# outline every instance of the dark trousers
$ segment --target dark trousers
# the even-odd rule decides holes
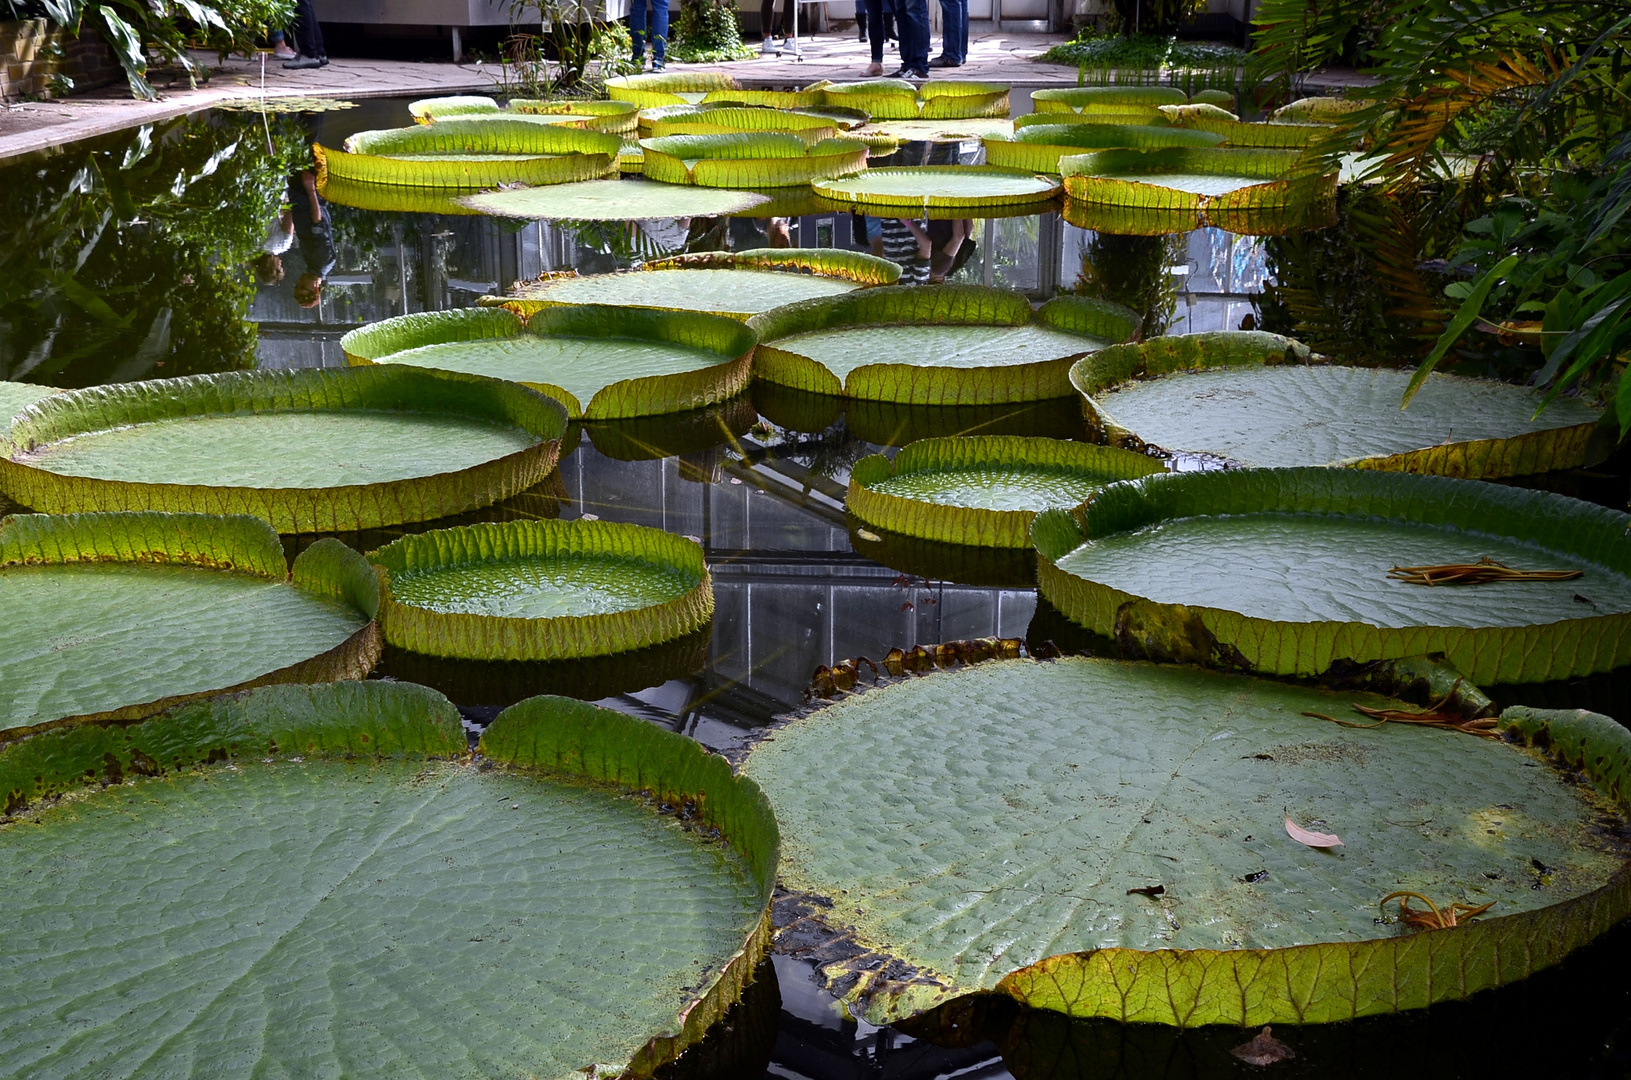
[[[665,51],[669,28],[669,0],[650,0],[651,14],[648,34],[646,12],[648,0],[633,0],[630,10],[629,19],[633,58],[638,60],[643,58],[646,38],[650,39],[654,59],[660,63],[665,62]]]
[[[767,39],[772,36],[775,4],[775,0],[762,0],[760,9],[761,33],[763,38]],[[785,36],[793,31],[796,14],[796,0],[784,0],[782,9],[781,32]]]
[[[940,0],[943,26],[942,55],[949,60],[960,64],[966,61],[968,44],[968,22],[969,4],[968,0]]]
[[[897,0],[897,29],[900,44],[902,67],[926,75],[928,71],[928,54],[930,38],[929,19],[927,0]]]
[[[298,52],[303,56],[316,57],[326,57],[326,51],[321,30],[312,0],[297,0],[295,19],[291,32]]]
[[[890,36],[892,7],[890,0],[864,0],[864,24],[868,34],[872,62],[881,64],[886,40]]]

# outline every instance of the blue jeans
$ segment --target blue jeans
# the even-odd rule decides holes
[[[669,0],[650,0],[652,11],[650,38],[654,60],[658,62],[664,62],[669,20]],[[646,33],[646,12],[647,0],[632,0],[629,16],[629,23],[633,47],[632,54],[634,59],[639,60],[644,56]]]
[[[927,76],[930,36],[927,0],[897,0],[896,9],[897,29],[903,68]]]
[[[968,0],[940,0],[943,28],[942,57],[960,64],[967,60],[969,8]]]

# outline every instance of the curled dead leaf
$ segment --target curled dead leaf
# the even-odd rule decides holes
[[[1292,1048],[1272,1036],[1271,1026],[1265,1026],[1259,1034],[1251,1040],[1231,1049],[1232,1054],[1247,1064],[1265,1066],[1297,1057]]]
[[[1325,849],[1344,845],[1340,837],[1335,834],[1322,833],[1305,829],[1295,823],[1287,813],[1284,820],[1286,832],[1294,840],[1306,846]]]

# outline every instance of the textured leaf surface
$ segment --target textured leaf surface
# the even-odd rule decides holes
[[[992,166],[924,166],[908,168],[877,168],[847,179],[818,181],[811,186],[820,196],[858,209],[911,211],[960,209],[972,211],[1045,202],[1060,191],[1059,183],[1046,177]]]
[[[9,430],[11,417],[32,403],[55,392],[56,388],[31,384],[0,381],[0,439],[3,439]]]
[[[1628,516],[1560,496],[1437,477],[1333,469],[1229,470],[1154,477],[1105,489],[1083,513],[1080,530],[1069,516],[1042,514],[1033,531],[1043,558],[1041,589],[1067,615],[1100,633],[1114,634],[1129,603],[1151,616],[1197,617],[1208,633],[1256,670],[1281,674],[1320,675],[1337,659],[1365,661],[1441,653],[1475,685],[1542,681],[1609,670],[1631,662],[1631,541],[1627,541]],[[1510,582],[1468,587],[1427,587],[1387,578],[1391,567],[1474,562],[1487,555],[1520,569],[1582,569],[1585,577],[1567,582]]]
[[[954,80],[940,80],[919,85],[904,79],[883,78],[843,83],[827,83],[818,87],[823,103],[863,110],[877,120],[934,118],[1006,117],[1009,111],[1009,88],[1002,84]]]
[[[590,303],[661,308],[725,314],[743,318],[787,304],[820,297],[841,295],[857,288],[857,282],[819,275],[701,267],[694,269],[664,269],[552,279],[523,288],[522,299],[564,304]]]
[[[591,1067],[643,1075],[695,1037],[693,1012],[715,1019],[757,957],[775,829],[723,775],[708,791],[735,814],[707,817],[746,836],[745,850],[706,838],[630,795],[617,770],[635,771],[648,789],[699,801],[706,754],[635,730],[639,720],[577,715],[574,703],[539,701],[508,711],[488,732],[496,770],[421,755],[464,756],[456,714],[446,700],[417,686],[372,683],[333,692],[278,687],[126,731],[76,730],[46,746],[16,745],[55,766],[75,757],[115,763],[197,761],[222,743],[239,751],[231,761],[135,780],[37,811],[0,833],[0,862],[14,887],[1,920],[8,942],[28,942],[0,975],[10,1007],[1,1019],[7,1076],[333,1075],[414,1077],[581,1076]],[[588,723],[603,750],[591,768],[581,755]],[[352,762],[330,755],[359,745],[368,757]]]
[[[936,541],[1003,547],[1030,547],[1029,528],[1036,512],[1051,507],[1074,507],[1107,483],[1161,471],[1162,464],[1146,456],[1112,448],[1049,439],[1014,436],[971,436],[918,441],[904,448],[892,461],[878,454],[861,460],[851,470],[847,506],[852,514],[885,530]]]
[[[607,95],[614,100],[633,102],[642,108],[698,103],[711,92],[739,90],[736,80],[729,75],[713,73],[672,72],[613,77],[605,81]]]
[[[948,326],[870,326],[803,334],[776,341],[776,347],[810,357],[842,379],[864,365],[886,363],[930,367],[972,368],[1010,366],[1073,355],[1105,345],[1103,341],[1084,341],[1081,337],[1044,326]]]
[[[1178,1025],[1326,1021],[1420,1006],[1521,977],[1603,930],[1626,908],[1625,845],[1595,826],[1612,805],[1560,776],[1536,755],[1505,743],[1395,726],[1358,731],[1300,715],[1304,710],[1342,715],[1353,696],[1187,669],[1075,659],[994,662],[899,682],[793,720],[752,750],[743,768],[768,794],[782,828],[786,885],[832,900],[830,919],[852,927],[860,944],[901,962],[884,972],[836,959],[824,965],[871,1022],[886,1023],[973,989],[1002,989],[1033,1005],[1072,1013]],[[1418,935],[1378,921],[1377,899],[1397,888],[1498,906],[1489,918],[1457,930]],[[1286,814],[1342,833],[1345,848],[1313,851],[1285,835]],[[1624,759],[1628,736],[1603,732],[1599,756]],[[1565,869],[1542,887],[1530,859]],[[1162,884],[1159,899],[1128,892]]]
[[[259,519],[154,514],[15,516],[0,531],[0,699],[0,741],[71,717],[141,716],[180,698],[271,679],[361,678],[377,658],[378,646],[369,626],[377,598],[361,557],[331,541],[303,555],[291,584],[275,532]],[[361,593],[346,577],[362,570]]]
[[[1081,368],[1078,384],[1088,396],[1086,411],[1114,437],[1127,437],[1168,450],[1204,453],[1259,467],[1356,463],[1477,478],[1573,467],[1584,463],[1587,442],[1601,412],[1576,398],[1560,399],[1535,417],[1540,398],[1524,388],[1500,382],[1434,374],[1406,410],[1399,406],[1411,377],[1410,371],[1351,367],[1253,363],[1249,352],[1232,354],[1224,338],[1211,338],[1191,360],[1209,367],[1172,370],[1159,361],[1148,377],[1091,388],[1095,381],[1113,379],[1113,358]]]
[[[714,609],[711,583],[697,543],[645,527],[600,522],[514,521],[441,530],[405,537],[373,553],[386,588],[383,621],[387,642],[428,655],[494,659],[539,660],[600,655],[651,645],[690,633],[706,623]]]
[[[1009,137],[988,137],[984,139],[987,163],[1001,167],[1058,173],[1060,157],[1098,149],[1117,148],[1179,146],[1213,146],[1223,141],[1223,136],[1181,128],[1128,124],[1077,123],[1073,124],[1033,124],[1018,129]]]
[[[1243,149],[1220,147],[1162,147],[1138,150],[1102,150],[1061,158],[1059,166],[1067,196],[1079,203],[1174,215],[1174,222],[1186,212],[1226,215],[1207,221],[1228,229],[1238,222],[1227,216],[1274,208],[1301,209],[1328,204],[1334,197],[1338,176],[1335,171],[1323,174],[1297,150]]]
[[[537,482],[550,468],[567,419],[561,406],[521,386],[456,374],[428,373],[404,366],[395,368],[234,373],[106,386],[55,395],[37,403],[14,420],[7,457],[0,460],[0,488],[19,503],[44,511],[148,509],[255,513],[285,532],[343,530],[438,517],[498,501]]]
[[[800,187],[815,180],[848,175],[866,168],[867,144],[853,139],[826,138],[811,144],[796,134],[762,132],[676,135],[640,140],[644,155],[643,174],[650,180],[671,184],[693,184],[710,187],[747,188]]]
[[[457,199],[460,205],[482,213],[524,219],[605,221],[640,220],[682,217],[735,215],[771,201],[766,194],[656,183],[647,181],[605,179],[550,186],[470,194]]]

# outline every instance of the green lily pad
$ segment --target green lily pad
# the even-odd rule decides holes
[[[605,304],[703,312],[744,320],[752,316],[794,302],[849,293],[860,287],[893,284],[901,276],[898,264],[866,254],[833,249],[752,249],[743,251],[693,253],[645,262],[638,270],[599,275],[550,277],[520,286],[513,296],[482,298],[483,305],[503,305],[526,315],[545,306],[572,304]]]
[[[756,338],[735,320],[699,313],[583,305],[541,308],[525,318],[508,309],[492,307],[409,314],[350,331],[341,342],[350,363],[404,365],[510,380],[559,399],[573,418],[612,419],[687,411],[730,398],[747,388]]]
[[[283,532],[345,531],[441,517],[497,502],[538,482],[552,469],[567,419],[559,403],[524,387],[495,380],[395,366],[362,369],[238,372],[114,385],[61,393],[39,401],[14,418],[9,437],[0,447],[0,491],[24,506],[50,513],[138,509],[251,513]]]
[[[796,134],[808,144],[836,136],[840,128],[831,117],[801,110],[737,104],[716,103],[697,105],[685,105],[640,110],[638,126],[642,139],[671,135],[694,135],[762,132],[779,132]]]
[[[477,96],[449,96],[414,101],[409,104],[409,112],[421,123],[431,123],[447,119],[521,119],[545,123],[563,123],[621,135],[634,131],[637,125],[638,107],[629,102],[562,100],[513,99],[502,109],[493,98]]]
[[[879,136],[899,142],[957,142],[1010,135],[1014,132],[1014,122],[1004,117],[886,120],[869,124],[855,135],[860,136]]]
[[[958,119],[982,117],[1006,118],[1010,110],[1009,87],[1004,84],[940,79],[918,85],[904,79],[881,78],[844,83],[824,83],[816,87],[824,104],[862,110],[875,120]]]
[[[693,743],[640,721],[558,698],[537,698],[507,710],[487,731],[473,761],[452,704],[422,686],[375,682],[318,687],[274,687],[186,707],[135,727],[78,727],[0,748],[0,789],[32,804],[0,832],[0,870],[11,884],[2,925],[10,942],[29,942],[0,972],[5,1076],[88,1075],[114,1062],[132,1080],[185,1074],[386,1077],[646,1075],[694,1041],[739,995],[764,950],[777,832],[760,792]]]
[[[476,214],[477,210],[464,206],[459,200],[460,188],[423,187],[352,180],[327,174],[317,186],[318,194],[328,202],[364,210],[383,212],[437,214],[465,216]],[[522,189],[530,191],[543,189]]]
[[[973,405],[1046,399],[1068,392],[1067,370],[1076,357],[1135,334],[1139,319],[1121,306],[1070,296],[1056,297],[1034,312],[1021,295],[974,285],[946,285],[927,289],[899,286],[863,290],[844,296],[789,305],[750,319],[748,325],[759,332],[761,342],[755,360],[756,378],[811,393],[922,405]]]
[[[668,184],[632,179],[624,180],[608,179],[549,186],[486,192],[458,197],[459,205],[481,213],[530,220],[625,221],[685,217],[729,216],[752,210],[770,201],[768,194]]]
[[[331,176],[351,181],[421,187],[474,189],[506,183],[553,184],[601,178],[614,170],[621,139],[610,133],[582,130],[587,118],[560,117],[558,123],[492,117],[451,119],[401,128],[358,132],[346,138],[343,151],[314,145],[319,183]]]
[[[1037,213],[1062,190],[1058,181],[1033,173],[990,166],[922,166],[875,168],[845,179],[817,181],[811,185],[817,195],[846,209],[877,214],[907,213],[932,217],[995,216]]]
[[[1072,202],[1164,217],[1175,231],[1210,224],[1232,229],[1230,214],[1301,211],[1333,202],[1338,180],[1337,171],[1321,172],[1318,163],[1296,150],[1211,147],[1163,147],[1151,149],[1103,150],[1059,159],[1066,194]]]
[[[713,91],[736,91],[741,88],[732,76],[717,73],[683,72],[668,72],[614,77],[605,80],[606,93],[613,100],[634,102],[641,109],[699,103]]]
[[[1086,150],[1145,147],[1182,146],[1213,146],[1223,141],[1223,136],[1182,128],[1127,124],[1076,123],[1072,124],[1033,124],[1016,130],[1009,136],[988,136],[983,140],[989,165],[1057,174],[1060,157],[1079,154]]]
[[[865,169],[868,152],[866,144],[853,139],[827,138],[810,144],[798,135],[781,132],[748,132],[721,134],[676,135],[640,140],[644,153],[643,174],[647,179],[669,184],[727,188],[756,188],[800,187],[815,180],[848,175]]]
[[[35,402],[56,392],[57,388],[32,384],[0,381],[0,439],[4,438],[9,431],[11,417]]]
[[[0,742],[74,721],[144,717],[188,698],[261,683],[364,678],[379,656],[381,642],[373,621],[379,591],[363,558],[335,540],[319,541],[296,559],[291,578],[276,533],[259,519],[188,514],[112,513],[71,515],[18,515],[0,521],[0,656]]]
[[[1030,526],[1039,510],[1078,506],[1105,484],[1164,471],[1161,463],[1145,455],[1107,447],[1051,439],[1014,436],[973,436],[919,441],[906,446],[892,461],[881,454],[861,459],[851,470],[846,503],[850,512],[867,523],[898,533],[935,541],[1004,548],[1030,548]]]
[[[1474,684],[1537,682],[1607,671],[1631,663],[1631,516],[1560,496],[1440,477],[1334,469],[1220,470],[1152,477],[1105,489],[1077,518],[1053,510],[1038,516],[1032,533],[1041,555],[1040,590],[1059,609],[1095,633],[1117,636],[1135,626],[1215,643],[1238,664],[1273,674],[1319,675],[1338,661],[1361,662],[1440,653]],[[1390,577],[1391,568],[1475,563],[1485,557],[1525,570],[1581,570],[1579,579],[1431,587]]]
[[[1362,731],[1303,715],[1356,716],[1349,704],[1402,708],[1388,700],[1174,667],[1073,658],[1054,662],[996,661],[896,682],[790,720],[749,752],[742,770],[767,793],[783,832],[783,885],[810,900],[799,943],[808,948],[813,921],[845,940],[816,962],[853,1012],[881,1025],[977,990],[1005,993],[1032,1007],[1136,1023],[1249,1025],[1328,1022],[1422,1007],[1516,980],[1553,963],[1631,911],[1622,808],[1531,751],[1505,742],[1394,724]],[[1623,797],[1631,733],[1594,714],[1525,715],[1502,722],[1587,770],[1592,782]],[[1494,909],[1451,930],[1411,931],[1377,906],[1397,889]],[[1288,836],[1285,820],[1339,836],[1343,846],[1315,849]]]
[[[406,536],[372,554],[383,584],[382,625],[388,643],[428,655],[486,660],[548,660],[609,654],[669,641],[694,631],[710,620],[714,604],[711,582],[699,544],[648,527],[593,521],[515,521],[462,527]]]
[[[1311,364],[1307,348],[1276,335],[1248,332],[1222,332],[1167,338],[1105,350],[1083,361],[1071,372],[1089,422],[1107,442],[1136,448],[1202,454],[1249,466],[1345,465],[1476,478],[1493,478],[1575,467],[1588,462],[1588,446],[1601,411],[1576,398],[1560,399],[1535,416],[1542,398],[1525,388],[1489,380],[1433,374],[1407,408],[1400,410],[1410,371]]]
[[[1182,90],[1175,87],[1155,85],[1128,85],[1041,89],[1032,93],[1032,104],[1037,113],[1077,113],[1105,107],[1157,107],[1186,104],[1192,99]]]

